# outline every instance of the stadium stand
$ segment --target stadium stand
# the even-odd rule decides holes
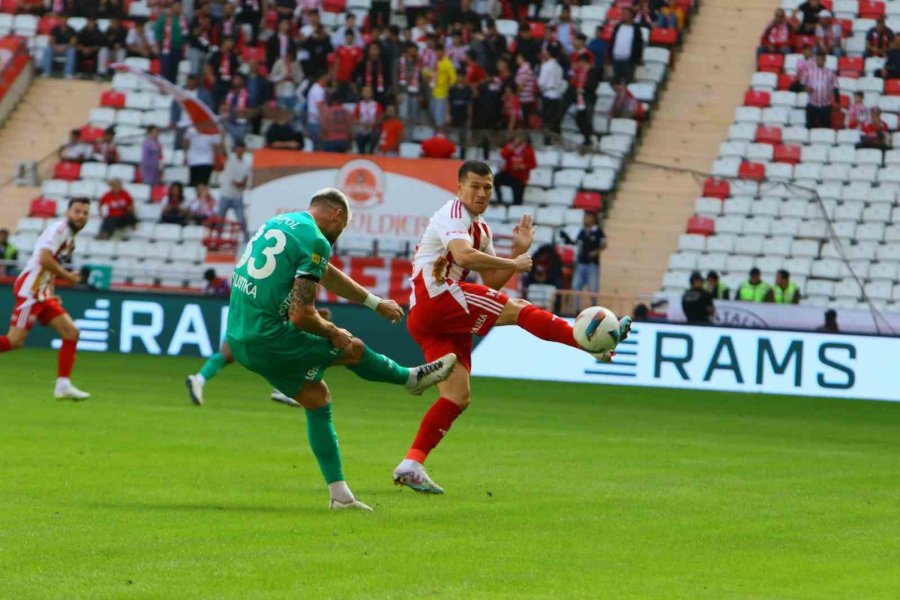
[[[26,252],[33,243],[38,218],[45,218],[54,203],[60,212],[68,198],[82,194],[98,200],[107,190],[107,179],[121,178],[135,202],[139,226],[120,241],[88,241],[79,250],[80,262],[112,265],[115,284],[199,286],[205,259],[201,226],[187,226],[178,234],[164,224],[151,227],[148,221],[156,219],[166,183],[188,183],[183,151],[175,147],[176,133],[171,130],[171,100],[129,73],[115,73],[111,89],[104,91],[80,131],[81,141],[89,143],[99,138],[106,127],[115,126],[116,163],[63,161],[53,167],[52,177],[43,182],[40,198],[32,205],[40,211],[20,221],[13,239]],[[680,19],[671,14],[668,23],[646,11],[638,11],[637,23],[647,45],[630,84],[617,92],[607,81],[599,84],[592,122],[596,142],[589,148],[579,147],[583,137],[571,111],[562,121],[560,134],[535,147],[538,165],[524,194],[524,206],[533,213],[540,228],[536,245],[556,243],[563,227],[576,234],[583,210],[605,210],[604,201],[614,194],[624,163],[634,150],[641,128],[665,81],[684,27],[691,23],[691,2],[679,2]],[[490,10],[497,9],[495,25],[507,45],[518,44],[523,54],[542,38],[558,51],[560,62],[571,61],[575,33],[583,32],[589,41],[596,36],[608,44],[628,2],[593,1],[589,5],[565,7],[553,1],[529,8],[527,14],[514,15],[511,2],[476,2],[479,20]],[[262,16],[262,34],[253,45],[254,28],[227,20],[213,22],[217,28],[210,34],[215,42],[231,24],[238,40],[238,65],[244,74],[268,56],[266,39],[277,27],[278,14]],[[63,19],[57,16],[16,14],[8,31],[26,37],[36,59],[49,49]],[[211,53],[193,51],[202,44],[191,37],[191,46],[172,71],[167,72],[166,56],[141,56],[134,52],[124,62],[138,68],[172,76],[181,86]],[[343,11],[358,15],[364,40],[389,35],[368,19],[370,2],[328,3],[318,12],[320,21],[333,32],[344,23]],[[164,165],[161,186],[148,186],[139,180],[140,144],[150,125],[164,130],[160,136]],[[486,215],[498,238],[510,235],[522,207],[497,205]],[[341,253],[407,255],[410,248],[379,247],[368,241],[345,239],[338,249]],[[433,123],[408,127],[401,155],[419,156],[419,144],[434,134]],[[126,27],[133,32],[138,21],[157,18],[156,3],[130,2]],[[263,147],[275,99],[263,104],[259,130],[244,137],[250,149]],[[500,153],[501,135],[495,131],[485,158],[499,171],[503,163]],[[480,157],[484,146],[461,138],[456,156]],[[84,15],[67,16],[64,21],[77,35],[88,26]],[[97,235],[101,219],[94,218],[82,237]],[[300,25],[309,26],[310,14],[293,19],[292,36]],[[491,33],[486,20],[480,36],[477,27],[468,33],[472,40]],[[567,32],[564,45],[554,38],[553,26]],[[67,59],[55,52],[50,66],[55,69]],[[97,21],[99,31],[109,32],[109,18]],[[505,84],[499,76],[492,76],[481,85]],[[216,93],[216,81],[203,80],[203,85]],[[307,134],[303,150],[311,150],[314,145]],[[191,201],[195,189],[187,187],[184,196]],[[397,14],[391,18],[402,26],[406,18]],[[572,256],[571,248],[560,248],[563,256]],[[353,109],[353,98],[345,98],[347,108]],[[212,193],[217,195],[215,174]],[[463,55],[458,47],[453,58]],[[307,75],[314,71],[306,64]],[[459,15],[460,23],[469,15]]]
[[[881,78],[885,59],[866,55],[866,36],[877,23],[871,18],[888,14],[888,28],[898,27],[896,2],[823,2],[832,8],[845,33],[843,57],[827,55],[827,67],[836,73],[841,107],[835,110],[830,127],[807,128],[807,92],[793,85],[802,67],[800,54],[760,54],[743,107],[737,107],[727,141],[721,144],[712,172],[715,177],[706,181],[676,254],[672,255],[661,286],[664,293],[678,293],[687,287],[688,273],[695,269],[719,271],[731,289],[736,290],[754,265],[762,271],[763,280],[772,283],[776,269],[787,269],[807,304],[849,309],[870,307],[863,293],[879,309],[900,313],[900,224],[897,198],[900,187],[900,154],[891,148],[897,141],[898,111],[896,80]],[[863,121],[878,107],[889,132],[880,147],[870,139],[875,128],[851,127],[851,106],[855,92],[863,93]],[[799,3],[787,0],[782,5],[790,15]],[[808,38],[797,39],[790,53],[810,42]]]

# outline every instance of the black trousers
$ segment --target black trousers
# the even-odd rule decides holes
[[[560,124],[562,116],[561,111],[562,103],[562,99],[549,99],[542,96],[542,115],[543,127],[547,130],[560,134]]]
[[[817,128],[832,128],[831,113],[832,109],[830,105],[826,106],[815,106],[809,103],[806,108],[806,125],[808,129]]]
[[[503,200],[501,188],[508,185],[512,190],[514,205],[521,205],[523,201],[525,186],[520,180],[516,178],[506,171],[502,171],[494,177],[494,186],[497,193],[497,200],[503,204]]]
[[[195,186],[199,184],[208,185],[211,175],[213,169],[213,165],[194,165],[189,167],[190,177],[190,186]]]

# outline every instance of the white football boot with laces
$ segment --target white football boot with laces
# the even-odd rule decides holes
[[[404,459],[393,472],[393,480],[396,485],[403,485],[417,492],[431,494],[444,494],[444,489],[433,481],[429,476],[423,465],[416,461],[408,459]]]
[[[330,499],[330,510],[357,510],[373,512],[373,509],[364,503],[354,498],[354,499],[348,502],[344,502],[334,499]]]
[[[407,392],[413,395],[420,395],[428,388],[447,379],[451,373],[457,361],[457,356],[453,353],[449,353],[431,362],[415,367],[410,368],[409,380],[403,385]]]
[[[55,387],[54,395],[55,399],[85,400],[90,397],[90,394],[77,388],[69,381],[65,380],[66,381],[58,381]]]
[[[203,406],[203,392],[204,382],[196,375],[190,375],[186,377],[185,383],[188,390],[191,401],[198,406]]]

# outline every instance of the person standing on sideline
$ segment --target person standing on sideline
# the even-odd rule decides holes
[[[583,227],[574,240],[564,230],[560,230],[561,236],[567,244],[577,244],[577,253],[575,269],[573,275],[572,290],[577,292],[584,291],[596,294],[599,290],[600,265],[599,261],[600,253],[607,245],[606,237],[599,223],[599,215],[595,212],[585,210],[583,218]]]
[[[682,308],[688,323],[696,325],[710,325],[715,315],[715,308],[712,296],[704,287],[704,281],[700,271],[694,271],[690,277],[690,288],[682,295]]]
[[[514,206],[523,204],[524,191],[530,176],[530,171],[536,167],[536,159],[534,151],[526,135],[522,134],[516,134],[513,139],[502,148],[501,155],[505,162],[503,170],[492,180],[497,193],[497,199],[500,203],[504,203],[501,188],[505,186],[510,187],[512,191]]]
[[[567,88],[562,68],[555,58],[546,50],[542,50],[540,56],[541,62],[537,82],[541,95],[543,125],[546,131],[551,131],[559,135],[561,130],[560,125],[562,117],[561,111],[563,91]],[[545,135],[545,143],[549,142],[549,138]]]
[[[75,196],[69,202],[64,218],[52,222],[39,237],[32,254],[13,286],[15,304],[10,320],[10,326],[6,335],[0,336],[0,353],[21,349],[35,322],[54,330],[62,339],[58,357],[58,368],[54,396],[58,399],[85,400],[91,395],[72,385],[70,378],[74,366],[79,333],[79,329],[56,295],[54,280],[58,277],[76,285],[81,282],[81,274],[67,269],[61,265],[70,260],[75,247],[75,235],[84,228],[89,218],[90,199]]]
[[[218,214],[219,218],[224,218],[230,208],[234,211],[236,220],[240,223],[245,242],[248,238],[247,223],[244,211],[244,191],[248,188],[251,171],[251,167],[244,159],[246,147],[244,143],[239,141],[235,143],[232,154],[228,157],[225,167],[220,176],[221,196]]]
[[[749,279],[741,285],[738,289],[736,300],[748,302],[763,302],[768,292],[769,285],[761,280],[761,273],[759,269],[755,267],[749,271]]]
[[[715,300],[728,300],[730,296],[730,290],[720,279],[719,275],[716,271],[712,270],[707,273],[707,289]]]
[[[613,83],[623,82],[627,84],[632,82],[636,66],[642,62],[644,44],[641,32],[633,23],[633,9],[625,6],[622,10],[622,21],[615,26],[610,43],[610,53],[613,64]]]
[[[832,128],[832,107],[840,104],[840,98],[837,75],[834,70],[825,67],[826,59],[826,54],[819,54],[815,56],[816,65],[805,71],[802,83],[809,96],[806,112],[806,125],[808,129],[819,128]]]

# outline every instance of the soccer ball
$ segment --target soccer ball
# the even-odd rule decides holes
[[[582,348],[591,353],[600,353],[614,350],[619,340],[619,321],[615,314],[607,308],[599,306],[593,306],[582,311],[576,318],[573,329],[575,339]]]

